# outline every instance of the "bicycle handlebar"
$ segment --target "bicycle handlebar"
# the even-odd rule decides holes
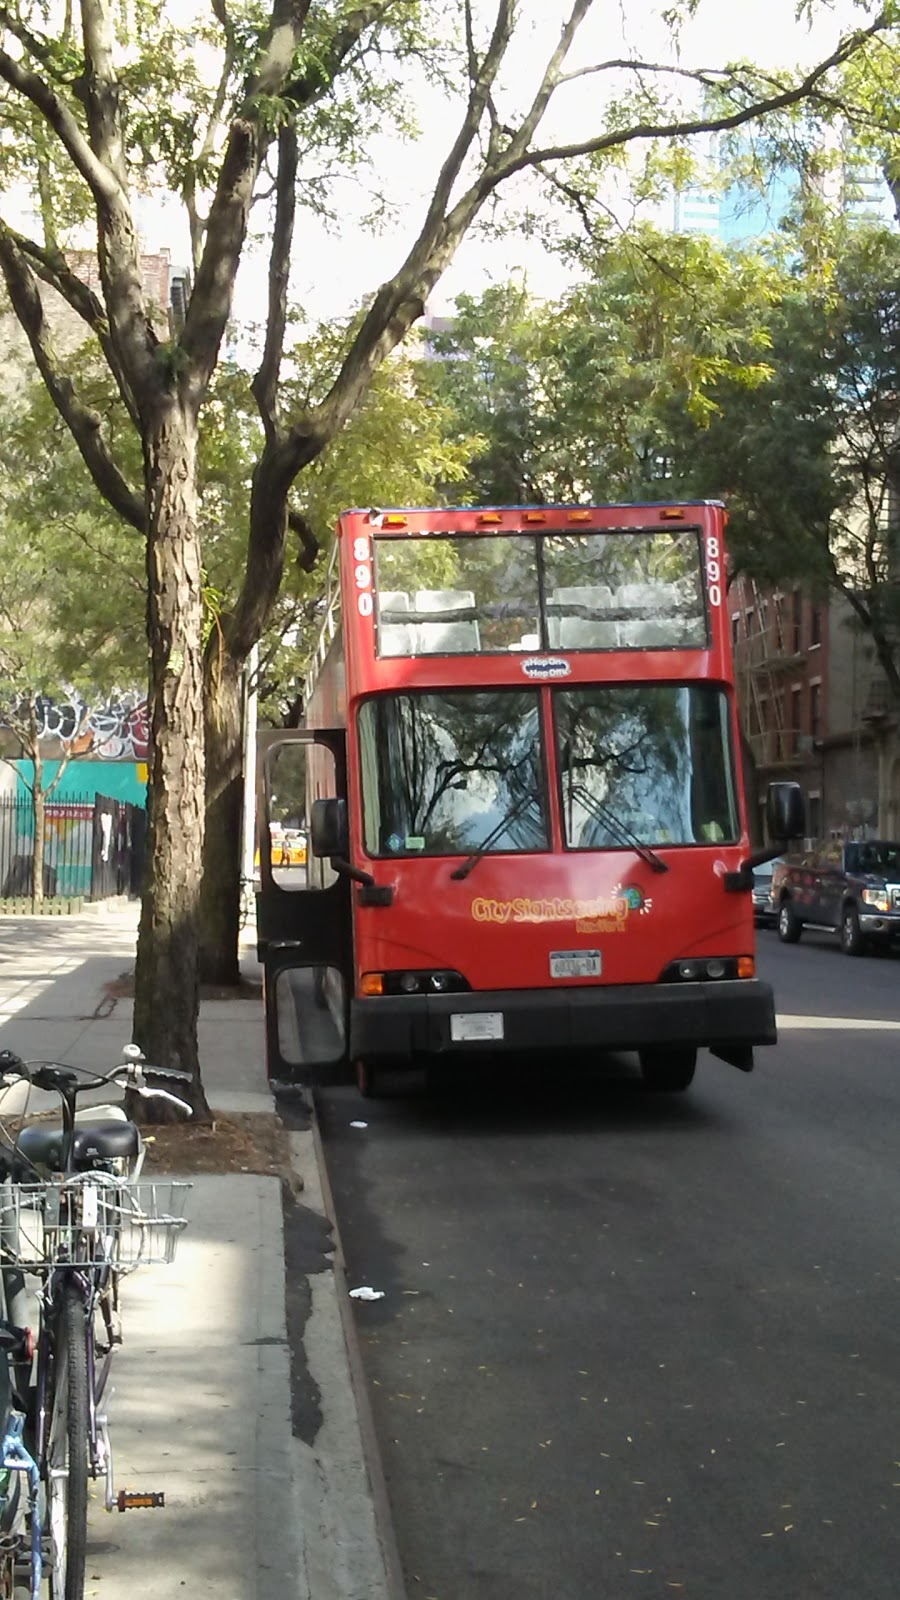
[[[38,1087],[49,1090],[74,1089],[76,1093],[96,1088],[115,1081],[121,1087],[138,1091],[152,1088],[145,1081],[148,1076],[174,1082],[191,1083],[191,1074],[179,1069],[155,1066],[141,1059],[118,1062],[108,1073],[98,1073],[89,1068],[75,1069],[63,1063],[48,1061],[27,1062],[10,1050],[1,1050],[0,1055],[0,1082],[24,1079]],[[89,1081],[81,1081],[79,1073],[87,1074]]]
[[[124,1087],[144,1098],[153,1099],[160,1099],[170,1102],[186,1112],[188,1116],[193,1116],[193,1109],[188,1102],[166,1090],[147,1085],[138,1085],[132,1082],[113,1079],[119,1086]],[[186,1077],[187,1075],[176,1073],[176,1077]]]

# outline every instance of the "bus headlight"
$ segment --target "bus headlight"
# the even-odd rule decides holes
[[[435,994],[468,991],[470,986],[467,980],[457,971],[449,969],[412,970],[362,974],[359,990],[360,996],[393,995]]]
[[[685,959],[672,962],[664,969],[660,977],[660,982],[691,982],[724,980],[753,975],[752,971],[748,973],[741,964],[748,958],[719,957]]]

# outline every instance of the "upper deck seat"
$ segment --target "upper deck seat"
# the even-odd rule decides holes
[[[422,615],[474,608],[476,599],[472,591],[449,590],[418,590],[415,595],[415,606],[417,654],[448,654],[477,652],[480,648],[480,634],[477,620],[470,618],[453,621],[443,620],[430,622],[419,620]]]
[[[378,597],[378,610],[379,620],[378,637],[379,655],[384,656],[409,657],[415,654],[415,629],[407,623],[380,620],[386,614],[410,613],[410,595],[405,591],[380,591]]]
[[[616,593],[617,608],[643,608],[648,614],[644,617],[621,618],[619,622],[619,631],[622,644],[627,647],[651,648],[655,645],[664,646],[676,642],[681,627],[672,614],[675,608],[674,596],[667,598],[668,585],[633,583],[620,586]]]
[[[615,649],[619,642],[618,624],[609,615],[613,605],[612,589],[606,585],[560,587],[550,593],[548,609],[548,626],[549,646],[554,649]],[[598,615],[584,615],[585,611]],[[578,614],[571,613],[577,606]]]
[[[671,614],[671,642],[682,642],[687,645],[701,646],[705,641],[706,631],[702,599],[698,596],[696,582],[690,577],[684,577],[664,586],[664,603],[667,614]]]

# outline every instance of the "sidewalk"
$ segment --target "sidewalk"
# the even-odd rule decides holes
[[[86,1594],[104,1600],[168,1600],[175,1595],[222,1600],[402,1600],[389,1529],[378,1525],[363,1445],[365,1428],[358,1415],[341,1307],[345,1286],[326,1218],[312,1130],[290,1135],[303,1192],[292,1224],[310,1235],[304,1258],[319,1261],[305,1280],[310,1311],[294,1359],[317,1398],[314,1427],[292,1428],[291,1358],[285,1308],[285,1261],[281,1187],[274,1177],[238,1174],[193,1177],[188,1226],[171,1267],[148,1267],[126,1280],[123,1309],[125,1342],[115,1359],[108,1407],[118,1487],[166,1491],[166,1510],[106,1515],[99,1484],[89,1532]],[[30,1059],[50,1058],[101,1069],[114,1064],[131,1035],[132,1003],[108,996],[104,986],[133,965],[138,907],[113,905],[63,919],[32,917],[0,918],[0,1045]],[[264,1068],[261,1002],[253,999],[202,1003],[199,1048],[204,1085],[214,1111],[271,1111]]]

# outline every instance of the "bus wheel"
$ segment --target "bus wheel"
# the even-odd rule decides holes
[[[644,1084],[650,1091],[681,1092],[689,1087],[694,1077],[697,1054],[696,1046],[684,1046],[647,1048],[639,1051],[639,1058]]]
[[[375,1067],[364,1059],[360,1058],[355,1061],[355,1074],[358,1091],[364,1098],[377,1098],[380,1092],[378,1077]]]

